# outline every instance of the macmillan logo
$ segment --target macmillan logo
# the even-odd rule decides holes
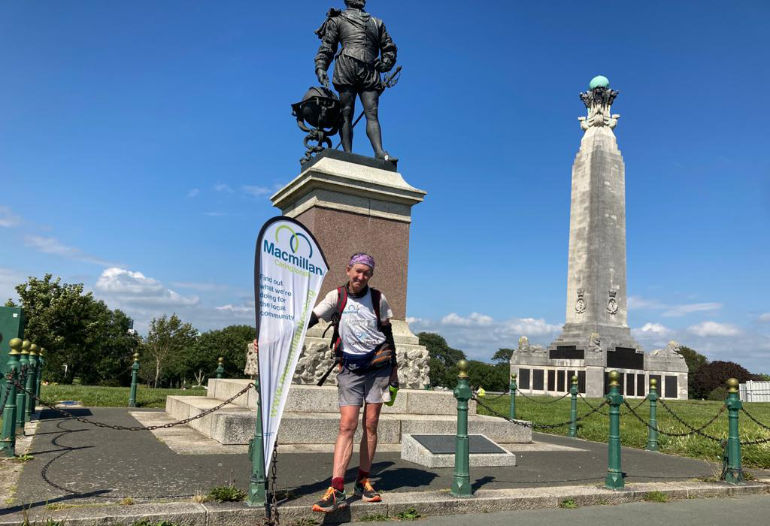
[[[304,245],[306,245],[310,253],[306,257],[310,259],[313,257],[313,247],[308,238],[302,233],[296,233],[289,225],[282,225],[276,229],[275,236],[275,242],[279,244],[279,235],[283,230],[287,230],[291,233],[291,237],[289,239],[289,246],[293,254],[297,254],[300,245],[299,240],[301,237],[305,241]]]
[[[264,238],[263,247],[263,251],[271,255],[279,260],[276,264],[296,273],[303,274],[307,272],[323,276],[325,273],[323,269],[312,264],[309,259],[313,257],[313,248],[312,244],[307,236],[300,232],[296,232],[289,226],[284,224],[277,228],[275,232],[275,242],[273,243]],[[289,250],[282,250],[279,245],[282,237],[285,238],[288,234],[281,235],[282,230],[287,230],[290,235],[288,239],[289,243]],[[295,268],[286,265],[287,263]],[[300,242],[301,238],[305,242]]]

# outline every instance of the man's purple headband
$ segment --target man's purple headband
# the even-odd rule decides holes
[[[373,257],[367,254],[363,253],[355,253],[351,258],[348,265],[350,268],[356,264],[363,264],[369,266],[374,272],[375,264]]]

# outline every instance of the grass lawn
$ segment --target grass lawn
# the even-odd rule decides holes
[[[127,407],[131,389],[127,387],[111,387],[72,385],[42,385],[41,390],[41,399],[50,402],[55,402],[67,400],[73,400],[81,402],[85,407]],[[154,389],[139,385],[137,389],[137,407],[154,408],[164,408],[166,397],[171,395],[192,396],[206,396],[206,389]]]
[[[516,417],[538,424],[555,424],[570,420],[570,397],[551,403],[554,399],[547,397],[535,397],[531,400],[517,395],[516,400]],[[722,449],[718,443],[697,435],[682,437],[670,437],[660,434],[658,438],[659,450],[663,452],[721,462]],[[697,429],[710,420],[720,409],[722,402],[689,400],[685,401],[666,401],[667,405],[679,416],[693,427]],[[642,448],[646,446],[648,428],[631,415],[626,407],[621,407],[621,441],[624,446]],[[609,431],[609,416],[596,413],[578,422],[578,437],[606,443]],[[749,467],[770,468],[770,443],[741,447],[743,465]],[[750,420],[744,413],[739,413],[739,434],[741,441],[770,438],[770,430],[764,429]],[[679,423],[658,402],[657,409],[658,429],[672,433],[679,433],[689,431]],[[744,408],[753,416],[765,425],[770,426],[770,403],[743,403]],[[706,434],[720,438],[727,438],[728,420],[726,409],[716,421],[704,430]],[[498,398],[489,397],[483,402],[506,416],[509,412],[510,397],[505,395]],[[578,418],[592,410],[582,399],[578,398]],[[649,420],[649,403],[645,403],[635,411],[646,420]],[[551,434],[568,435],[568,425],[547,432]],[[602,399],[588,399],[592,405],[597,406],[602,403]],[[492,414],[479,405],[478,414]],[[633,407],[639,404],[639,400],[629,399],[629,404]],[[608,413],[606,405],[601,412]]]

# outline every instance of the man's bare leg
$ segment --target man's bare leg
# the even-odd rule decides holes
[[[349,463],[352,456],[353,440],[357,426],[360,406],[340,406],[340,424],[338,436],[335,444],[333,466],[333,478],[340,477],[344,478]]]
[[[342,120],[342,125],[340,129],[340,136],[343,150],[348,153],[352,153],[353,133],[353,123],[355,107],[356,93],[354,90],[343,88],[339,92]]]
[[[374,404],[367,403],[364,407],[364,411],[362,435],[360,446],[360,454],[359,469],[364,472],[370,472],[376,450],[378,440],[377,431],[382,403]]]

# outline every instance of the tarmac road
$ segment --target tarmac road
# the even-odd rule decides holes
[[[525,524],[529,526],[551,526],[561,524],[572,526],[588,526],[611,525],[636,526],[666,525],[675,526],[702,526],[738,524],[770,524],[770,495],[752,495],[728,498],[682,500],[663,503],[641,502],[608,506],[592,506],[574,509],[549,509],[467,515],[437,516],[419,520],[415,526],[449,526],[453,525],[494,526],[510,526],[514,524]],[[380,524],[392,526],[393,522],[360,522],[347,525],[375,526]]]

